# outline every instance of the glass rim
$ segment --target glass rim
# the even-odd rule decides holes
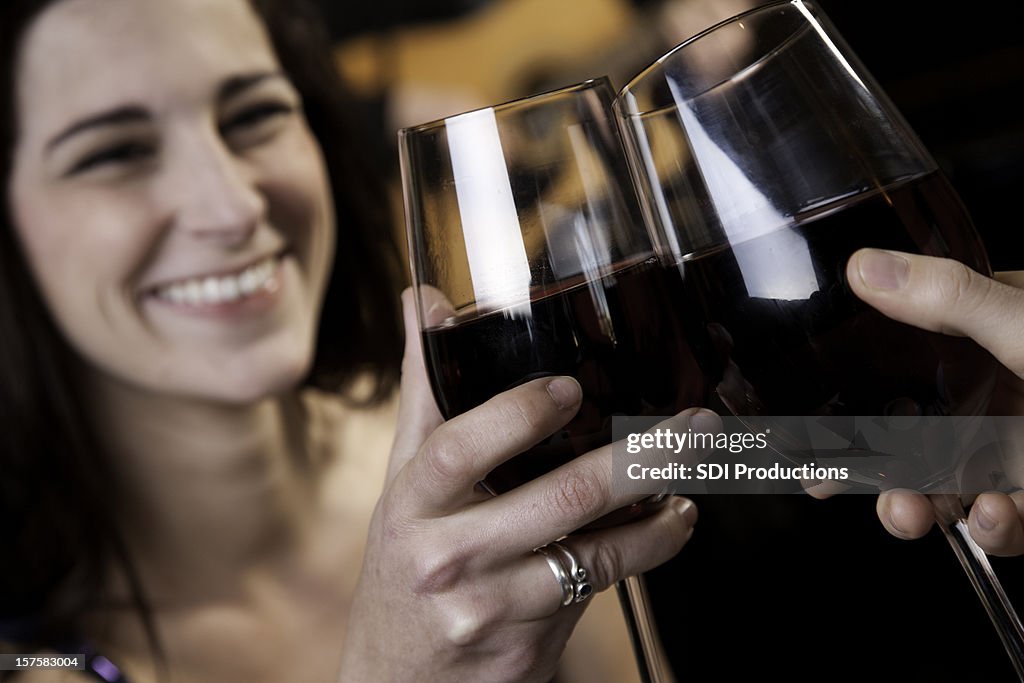
[[[662,68],[664,63],[672,58],[680,51],[714,32],[754,15],[788,5],[809,7],[817,10],[816,3],[805,0],[777,0],[751,8],[722,20],[702,30],[678,44],[629,80],[619,91],[615,101],[616,105],[625,100],[627,95],[631,95],[639,82],[647,78],[653,73]]]
[[[498,104],[483,106],[449,115],[423,123],[405,127],[398,129],[398,135],[400,139],[409,136],[444,127],[450,119],[482,111],[492,110],[497,112],[509,109],[556,95],[568,94],[579,91],[590,90],[605,85],[614,100],[616,92],[608,76],[603,75],[595,77],[570,85],[502,102]]]

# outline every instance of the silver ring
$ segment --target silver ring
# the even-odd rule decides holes
[[[567,565],[568,572],[573,581],[573,586],[574,602],[578,603],[587,599],[593,592],[593,586],[586,580],[588,577],[588,571],[582,567],[576,557],[569,549],[559,542],[548,544],[560,553],[565,561],[563,566]]]
[[[574,593],[573,582],[560,560],[552,554],[548,546],[543,546],[534,550],[534,552],[540,554],[547,562],[560,586],[562,592],[561,605],[566,606],[573,603],[574,597]]]
[[[562,601],[562,606],[585,601],[593,592],[593,586],[587,581],[588,573],[586,569],[582,567],[574,554],[566,547],[558,542],[554,542],[537,549],[548,561],[549,565],[555,573],[563,592]],[[560,559],[556,558],[551,554],[552,550],[556,552]],[[558,564],[559,570],[554,566]]]

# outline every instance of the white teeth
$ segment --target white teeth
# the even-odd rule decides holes
[[[239,299],[239,284],[237,278],[229,277],[224,277],[219,280],[218,284],[221,301],[233,301]]]
[[[219,304],[225,302],[231,302],[250,295],[268,286],[275,273],[277,266],[276,256],[249,267],[237,275],[214,277],[196,278],[164,286],[155,292],[158,297],[176,304],[184,304],[194,306]]]
[[[239,279],[239,288],[243,295],[247,295],[250,294],[259,288],[261,280],[256,268],[252,267],[243,272]]]
[[[191,280],[185,286],[185,302],[191,305],[198,305],[202,303],[203,295],[203,288],[198,280]]]
[[[213,303],[219,303],[220,301],[218,278],[210,277],[202,280],[202,290],[204,300]]]

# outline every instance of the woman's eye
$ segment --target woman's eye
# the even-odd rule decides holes
[[[221,125],[222,132],[229,133],[253,128],[263,123],[275,118],[289,115],[296,110],[293,106],[281,103],[267,103],[251,107],[232,117]]]
[[[150,159],[155,153],[155,149],[150,145],[132,142],[114,145],[100,150],[86,156],[72,167],[68,173],[70,176],[104,166],[112,166],[124,164],[130,164]]]

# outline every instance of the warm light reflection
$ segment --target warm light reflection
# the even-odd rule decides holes
[[[493,108],[489,108],[449,118],[445,122],[469,269],[478,310],[495,310],[517,305],[529,304],[531,272]]]
[[[819,288],[808,246],[802,236],[790,228],[793,219],[781,213],[746,175],[733,159],[712,140],[682,94],[677,92],[674,82],[669,82],[677,101],[677,109],[693,150],[693,159],[699,170],[729,243],[733,248],[748,294],[756,298],[791,300],[807,299]],[[761,241],[755,243],[750,241],[775,232],[767,249]]]
[[[586,200],[586,213],[578,209],[572,223],[573,235],[573,249],[571,253],[576,254],[579,261],[577,272],[584,273],[602,330],[615,344],[615,334],[605,289],[600,279],[611,263],[611,250],[606,235],[612,231],[612,226],[600,225],[605,213],[608,209],[604,207],[609,189],[609,179],[589,140],[587,133],[581,125],[575,123],[566,128]]]
[[[593,278],[599,277],[601,270],[610,265],[610,245],[607,238],[613,227],[601,224],[610,208],[606,206],[610,182],[606,172],[590,142],[587,134],[581,125],[575,124],[567,127],[567,132],[586,202],[585,215],[581,206],[576,209],[577,215],[573,225],[576,248],[574,252],[580,260],[579,269],[572,273],[560,273],[558,277],[565,277],[581,272]]]

